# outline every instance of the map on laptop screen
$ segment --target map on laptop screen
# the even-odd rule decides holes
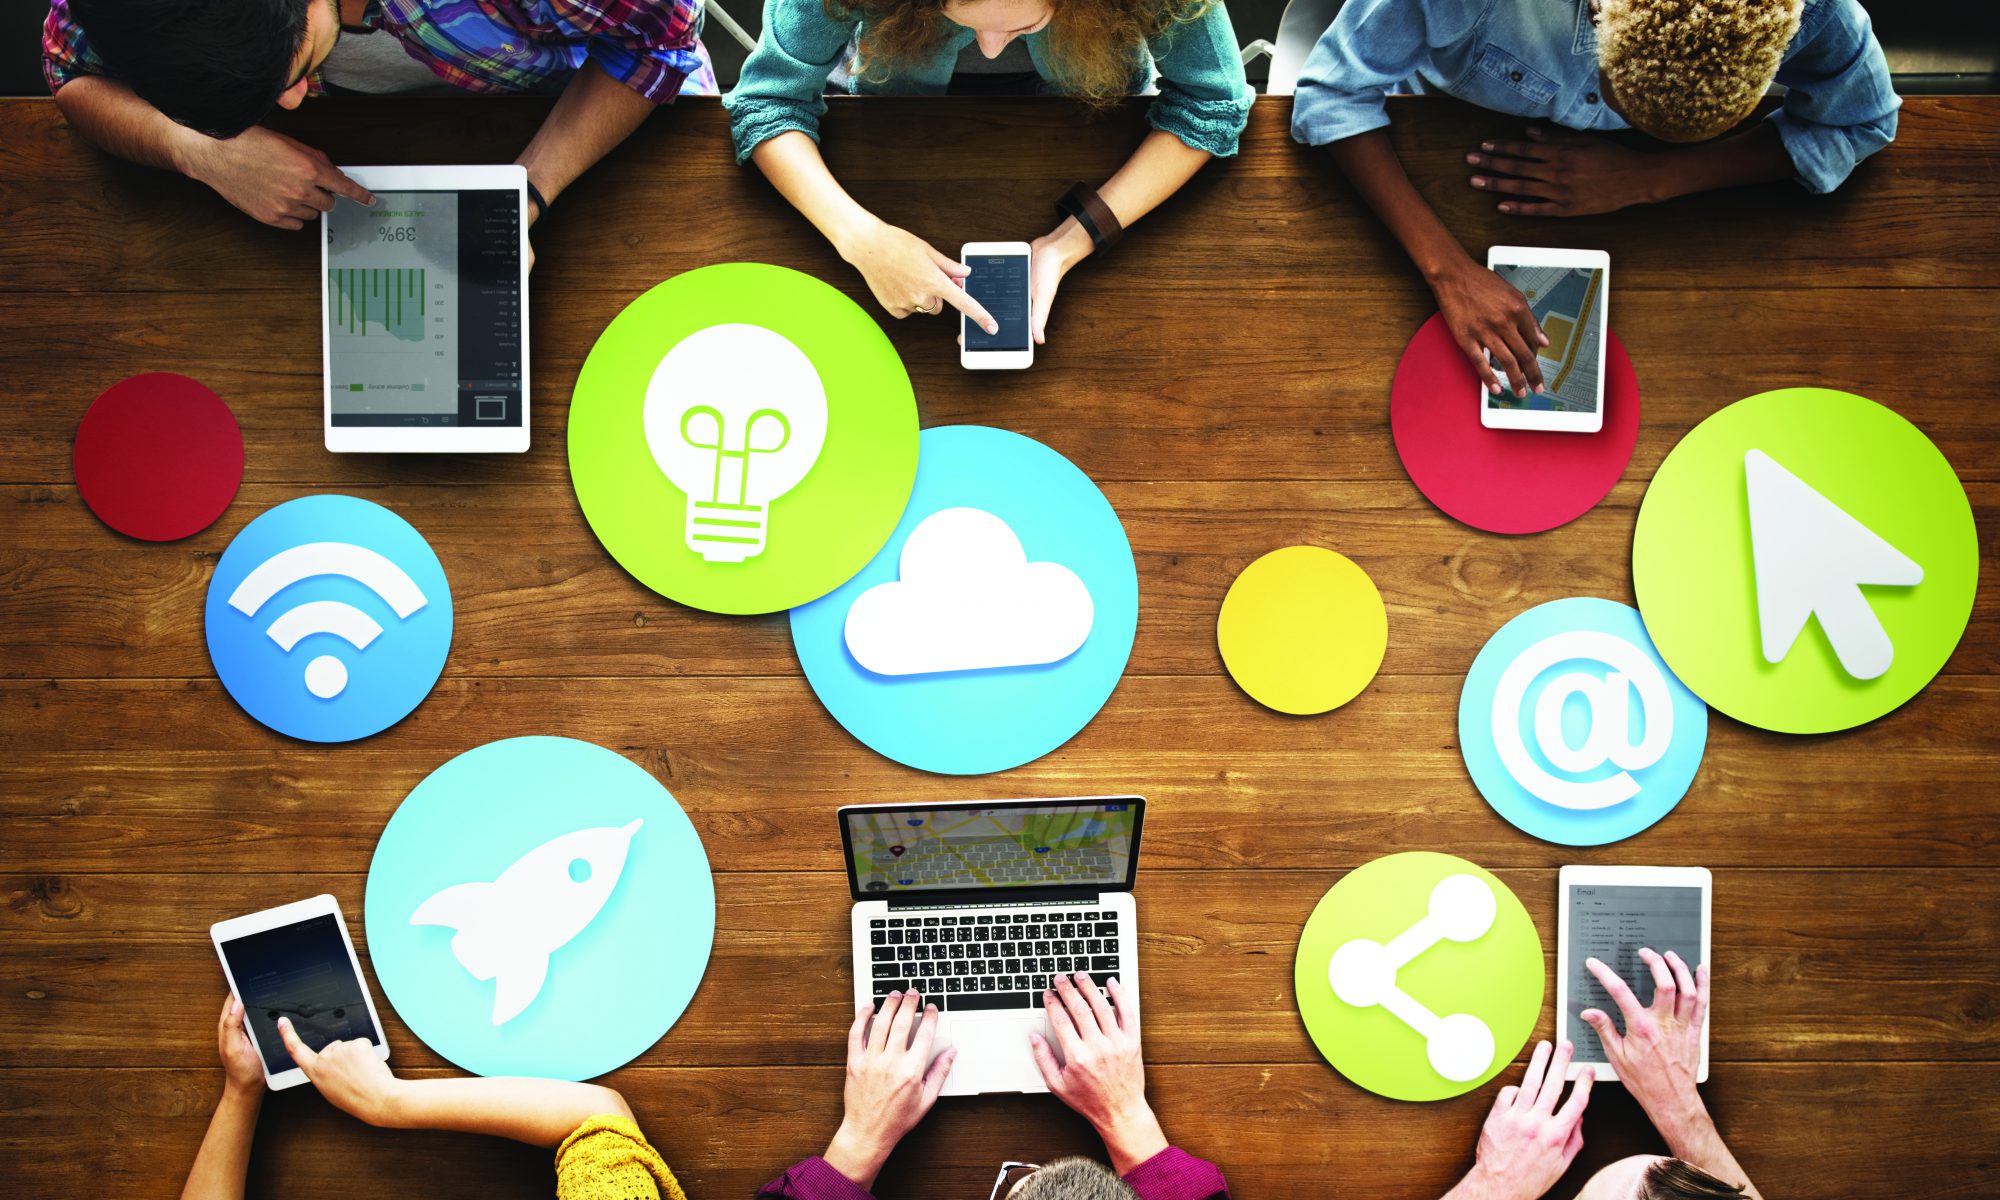
[[[853,811],[846,814],[854,877],[860,891],[874,894],[926,890],[1076,885],[1121,886],[1126,883],[1137,807],[1129,802],[1111,801],[1079,805],[1013,806],[937,809],[884,808],[881,812]]]

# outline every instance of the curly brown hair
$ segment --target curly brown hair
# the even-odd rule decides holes
[[[1053,15],[1045,28],[1044,56],[1056,83],[1065,93],[1100,105],[1129,94],[1138,65],[1138,48],[1177,25],[1204,16],[1212,0],[1049,0]],[[836,20],[858,19],[867,23],[860,44],[856,74],[878,81],[892,75],[900,64],[926,61],[938,55],[957,27],[943,14],[947,5],[968,0],[823,0],[826,12]]]

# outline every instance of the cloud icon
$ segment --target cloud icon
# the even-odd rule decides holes
[[[875,674],[897,676],[1045,664],[1060,661],[1081,647],[1092,627],[1095,612],[1089,591],[1075,571],[1057,562],[1029,562],[1020,539],[1003,519],[980,509],[960,507],[940,510],[922,521],[906,540],[899,559],[899,580],[869,588],[851,605],[845,620],[845,641],[860,666]]]

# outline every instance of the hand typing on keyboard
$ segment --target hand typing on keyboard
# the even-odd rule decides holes
[[[934,1105],[958,1051],[953,1046],[930,1062],[938,1018],[937,1006],[923,1003],[917,990],[889,993],[878,1012],[865,1003],[859,1007],[849,1032],[842,1124],[824,1155],[826,1162],[862,1188],[869,1188],[895,1145]]]
[[[1102,994],[1087,973],[1059,974],[1041,999],[1056,1043],[1030,1033],[1034,1057],[1051,1092],[1092,1123],[1109,1151],[1114,1169],[1122,1176],[1169,1146],[1158,1121],[1146,1099],[1138,1012],[1129,1006],[1120,980],[1110,978]]]

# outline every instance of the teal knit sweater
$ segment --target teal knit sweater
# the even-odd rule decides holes
[[[882,80],[852,75],[849,49],[864,27],[860,21],[830,19],[821,0],[765,0],[763,37],[743,67],[737,86],[725,97],[736,155],[740,163],[760,143],[787,130],[800,130],[816,140],[830,74],[859,94],[944,95],[961,51],[974,40],[974,31],[956,25],[936,56],[927,62],[900,66]],[[1234,155],[1253,100],[1223,2],[1216,0],[1198,20],[1176,24],[1144,47],[1134,47],[1134,94],[1150,92],[1157,71],[1157,94],[1149,110],[1150,125],[1177,137],[1189,146],[1219,156]],[[1023,37],[1039,72],[1048,79],[1043,33]]]

